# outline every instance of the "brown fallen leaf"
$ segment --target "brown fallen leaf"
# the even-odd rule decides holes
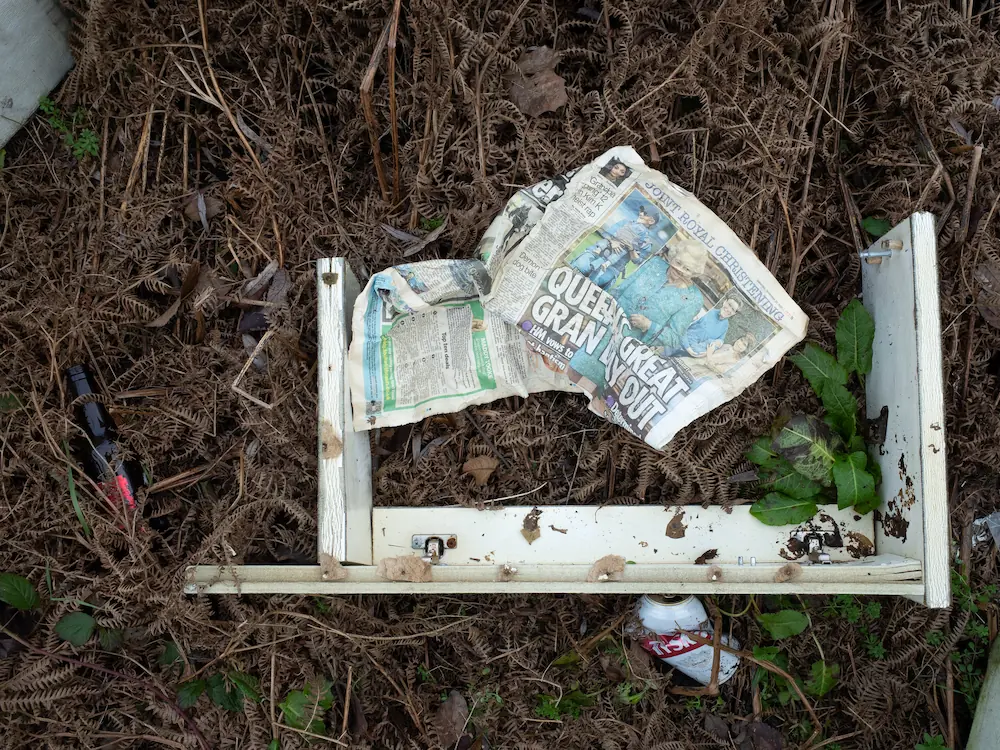
[[[528,543],[531,544],[540,537],[539,522],[538,520],[542,512],[536,507],[531,510],[525,517],[522,526],[521,533]]]
[[[600,656],[600,664],[608,681],[614,683],[620,683],[625,681],[627,676],[620,666],[607,655]]]
[[[654,680],[654,678],[661,674],[654,666],[654,657],[647,651],[642,646],[639,638],[633,637],[630,641],[628,649],[628,664],[633,678],[645,680]]]
[[[466,461],[463,465],[462,469],[463,473],[468,474],[472,476],[477,487],[485,485],[489,478],[498,466],[499,462],[496,458],[489,456],[476,456]]]
[[[469,720],[469,710],[467,702],[460,692],[453,689],[446,700],[437,708],[434,718],[434,726],[439,741],[444,748],[454,748],[464,733]]]
[[[684,510],[676,509],[675,514],[668,523],[665,532],[666,536],[675,539],[679,539],[685,537],[687,525],[683,523],[683,518],[685,514]]]
[[[279,307],[287,305],[287,297],[292,285],[288,273],[283,269],[279,269],[274,275],[268,288],[265,297],[266,301],[272,305]]]
[[[698,557],[695,562],[696,565],[703,565],[708,564],[708,562],[718,557],[718,549],[708,549]]]
[[[706,713],[704,717],[704,730],[722,742],[728,744],[730,738],[729,725],[725,720],[711,713]]]
[[[185,217],[194,222],[200,221],[205,231],[209,231],[208,220],[214,217],[220,213],[224,205],[222,201],[215,197],[210,195],[206,196],[206,195],[200,190],[185,203],[183,210]]]
[[[510,77],[510,88],[509,93],[511,100],[522,112],[532,117],[537,117],[546,112],[553,112],[568,103],[564,79],[554,71],[558,58],[554,51],[545,46],[530,49],[523,53],[517,62],[519,73]]]
[[[241,297],[248,300],[262,300],[265,292],[279,268],[278,260],[272,260],[264,267],[256,277],[246,282],[242,290]]]
[[[752,740],[754,750],[782,750],[783,746],[783,742],[781,734],[778,730],[763,722],[759,721],[755,721],[750,726],[750,733]]]
[[[357,739],[367,734],[368,730],[368,722],[364,712],[363,704],[360,699],[352,689],[350,697],[349,730],[352,737]]]

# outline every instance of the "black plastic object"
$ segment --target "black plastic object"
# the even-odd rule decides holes
[[[82,398],[98,394],[93,376],[85,365],[75,365],[66,371],[70,389],[74,397],[78,421],[88,439],[78,441],[77,448],[87,474],[99,484],[110,501],[117,505],[123,502],[131,509],[136,508],[136,490],[145,485],[144,473],[138,462],[121,459],[121,450],[118,445],[119,433],[113,419],[104,405],[92,399]]]

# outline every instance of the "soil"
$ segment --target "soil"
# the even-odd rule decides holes
[[[627,645],[619,618],[633,603],[625,597],[301,597],[185,598],[180,594],[184,567],[195,562],[313,563],[316,538],[315,258],[345,255],[362,277],[401,260],[403,248],[380,223],[419,234],[446,217],[444,232],[409,260],[469,257],[487,223],[514,191],[625,143],[711,208],[749,244],[812,319],[809,338],[831,349],[837,312],[858,293],[864,217],[898,221],[920,209],[937,215],[953,537],[975,591],[996,577],[996,548],[969,542],[970,521],[997,508],[1000,423],[995,295],[1000,157],[991,151],[1000,120],[1000,11],[987,3],[915,4],[750,0],[720,3],[645,1],[524,3],[511,0],[401,3],[392,99],[384,54],[373,77],[375,133],[387,189],[380,187],[361,95],[362,79],[394,8],[389,0],[326,3],[313,0],[154,0],[129,4],[65,0],[77,65],[51,98],[97,135],[98,154],[77,159],[42,115],[6,146],[0,264],[0,392],[19,399],[2,413],[0,571],[25,575],[44,595],[35,615],[0,611],[0,708],[4,747],[264,747],[279,734],[282,748],[305,747],[309,738],[287,727],[277,704],[311,680],[330,680],[332,708],[319,714],[333,736],[354,747],[432,747],[458,732],[462,747],[763,748],[806,745],[813,728],[801,702],[755,704],[754,668],[743,667],[716,699],[672,695],[667,672]],[[660,454],[599,419],[566,394],[513,399],[373,435],[377,504],[473,504],[531,491],[531,503],[740,503],[732,476],[746,448],[782,412],[818,406],[796,368],[780,365],[741,396],[687,428]],[[969,611],[931,611],[895,598],[855,622],[850,602],[756,600],[758,608],[806,607],[811,630],[783,642],[792,674],[806,679],[817,659],[840,667],[834,691],[811,699],[827,747],[910,750],[927,733],[961,737],[969,722],[969,685],[948,654],[968,652]],[[123,434],[122,449],[140,461],[153,482],[134,516],[107,504],[63,447],[79,434],[60,372],[79,361],[91,365]],[[554,48],[568,101],[555,112],[527,116],[511,102],[509,80],[526,48]],[[184,712],[175,703],[176,690],[187,680],[239,672],[258,678],[262,700],[229,712],[204,697]],[[72,649],[53,630],[61,617],[82,608],[115,635]],[[594,698],[575,718],[538,709],[576,688]],[[753,617],[726,618],[734,637],[750,646],[771,644]],[[481,488],[461,468],[472,456],[504,458]],[[970,616],[996,632],[996,605],[986,599]],[[455,708],[448,693],[464,695],[469,721],[456,731]],[[746,597],[719,597],[723,612],[745,612]],[[274,260],[267,293],[246,288]],[[578,664],[552,665],[576,647],[586,654]],[[176,643],[180,664],[159,658]]]

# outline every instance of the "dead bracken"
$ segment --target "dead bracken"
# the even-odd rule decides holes
[[[752,691],[722,692],[723,708],[692,711],[665,690],[668,677],[624,640],[633,691],[654,685],[636,705],[623,704],[596,657],[565,673],[546,668],[582,639],[599,634],[619,644],[625,596],[180,597],[171,589],[186,564],[315,562],[317,435],[314,258],[345,255],[360,276],[400,262],[404,244],[386,237],[384,223],[425,239],[445,217],[445,230],[411,259],[469,258],[493,215],[517,187],[545,179],[623,142],[698,197],[747,243],[811,318],[810,340],[832,350],[837,314],[860,288],[857,250],[869,244],[861,219],[930,210],[937,216],[949,470],[954,536],[997,496],[1000,463],[995,269],[999,267],[1000,115],[993,103],[1000,77],[1000,13],[988,3],[707,3],[630,0],[528,5],[516,0],[403,3],[396,32],[393,118],[384,44],[373,89],[376,150],[362,112],[360,85],[395,3],[220,0],[124,3],[65,0],[77,65],[51,97],[65,113],[80,107],[97,137],[98,155],[77,160],[40,115],[8,143],[0,176],[0,312],[3,520],[0,571],[22,574],[54,598],[89,602],[102,627],[127,629],[119,650],[99,648],[97,637],[73,656],[125,676],[112,676],[32,653],[0,633],[0,702],[7,745],[18,747],[63,735],[86,747],[147,735],[183,747],[203,747],[193,729],[133,678],[147,668],[172,694],[197,669],[237,669],[259,680],[263,702],[234,713],[202,700],[188,711],[208,746],[267,747],[282,711],[276,705],[314,679],[331,681],[328,736],[357,747],[429,746],[442,691],[463,690],[480,746],[652,747],[668,738],[700,740],[709,710],[751,737]],[[371,434],[377,506],[483,505],[524,492],[532,506],[641,503],[672,508],[644,538],[660,549],[675,504],[741,504],[745,486],[728,482],[754,438],[767,432],[781,410],[808,411],[815,402],[807,383],[787,364],[681,432],[660,454],[590,413],[572,393],[515,398]],[[948,735],[944,666],[952,649],[929,646],[928,632],[951,639],[953,616],[901,600],[882,609],[885,658],[870,659],[843,617],[812,618],[827,661],[842,664],[841,683],[822,706],[823,732],[847,748],[914,747],[928,728]],[[72,415],[54,372],[84,358],[94,367],[128,450],[166,490],[143,497],[134,519],[116,516],[77,470],[74,487],[91,534],[86,536],[69,499],[64,439],[73,439]],[[510,78],[525,51],[542,44],[556,52],[567,101],[553,111],[527,116],[511,101]],[[560,692],[537,677],[601,694],[579,719],[537,720],[538,694]],[[240,318],[270,331],[264,369],[251,365],[241,384],[270,410],[229,389],[247,359]],[[286,305],[241,303],[245,290],[272,261],[289,276]],[[4,627],[28,643],[50,648],[54,615],[35,620],[2,610]],[[795,675],[807,679],[816,649],[811,637],[781,641]],[[784,734],[807,719],[799,700],[761,714]],[[991,548],[974,548],[967,561],[974,585],[997,576]],[[504,458],[481,488],[461,467],[482,454]],[[214,275],[212,298],[198,308],[198,278],[184,285],[194,264]],[[968,189],[973,155],[950,119],[984,147],[973,190]],[[906,536],[900,509],[880,519],[889,534]],[[304,735],[278,726],[281,747],[307,746]],[[393,196],[393,124],[398,132],[399,196]],[[374,155],[385,161],[389,198],[382,199]],[[719,595],[719,608],[738,613],[748,600]],[[734,618],[735,637],[754,647],[744,618]],[[498,571],[507,551],[491,553]]]

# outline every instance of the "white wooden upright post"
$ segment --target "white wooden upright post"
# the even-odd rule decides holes
[[[337,562],[347,562],[372,565],[371,486],[371,458],[368,434],[354,432],[347,366],[347,356],[354,302],[359,293],[359,283],[344,258],[328,258],[317,261],[318,299],[318,399],[319,423],[318,500],[318,555],[323,578],[331,578]]]

